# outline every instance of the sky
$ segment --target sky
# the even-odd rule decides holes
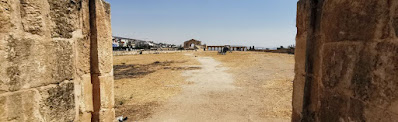
[[[114,36],[119,36],[150,41],[168,43],[179,45],[188,40],[193,39],[199,40],[208,45],[238,45],[262,47],[266,47],[270,48],[280,46],[286,46],[295,44],[296,26],[296,20],[297,0],[107,0],[111,5],[112,32]]]

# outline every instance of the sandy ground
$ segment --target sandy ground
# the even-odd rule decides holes
[[[190,84],[184,80],[187,78],[181,75],[184,70],[194,70],[198,67],[189,67],[189,65],[195,65],[199,64],[196,60],[181,53],[176,53],[172,54],[156,54],[142,55],[120,56],[114,56],[115,93],[116,115],[117,116],[123,115],[132,118],[128,121],[141,120],[151,115],[155,109],[171,97],[181,92],[182,87],[180,86]]]
[[[171,67],[189,67],[177,72],[170,72],[168,69],[160,68],[147,76],[144,72],[143,77],[126,77],[119,80],[115,80],[116,92],[116,101],[128,101],[117,108],[117,114],[127,116],[133,119],[129,120],[150,121],[290,121],[291,107],[291,100],[294,60],[293,55],[250,52],[236,52],[225,55],[219,55],[215,52],[200,52],[196,53],[174,54],[181,58],[175,58],[163,55],[155,55],[139,58],[151,58],[141,63],[146,65],[141,67],[163,67],[169,65],[174,65]],[[137,85],[137,81],[145,80],[146,77],[159,77],[163,69],[165,76],[175,76],[166,78],[172,81],[178,81],[177,85],[170,90],[154,90],[164,88],[156,87],[147,88],[152,85],[145,82]],[[133,98],[126,97],[124,92],[120,93],[120,85],[125,86],[129,83],[129,89],[125,91],[130,93]],[[184,63],[177,63],[167,64],[164,59],[173,60],[175,62],[188,61]],[[135,56],[125,56],[126,60],[133,59],[140,59]],[[154,56],[156,60],[164,60],[157,63],[152,63]],[[121,61],[120,57],[115,57],[115,61]],[[142,87],[139,89],[134,89],[134,87]],[[150,96],[159,96],[157,97],[148,97]],[[137,95],[142,97],[134,97]]]

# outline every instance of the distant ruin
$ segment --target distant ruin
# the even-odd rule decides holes
[[[194,39],[190,39],[192,40],[185,41],[184,44],[183,48],[187,50],[192,49],[200,49],[201,45],[202,47],[201,41],[196,40]]]
[[[296,49],[295,55],[296,59],[293,101],[293,110],[292,121],[381,121],[385,122],[398,120],[398,28],[398,1],[394,0],[331,0],[327,1],[321,0],[299,0],[298,3]]]
[[[0,121],[16,121],[20,122],[25,121],[95,121],[110,122],[114,120],[114,111],[112,57],[112,42],[110,18],[110,5],[102,0],[2,0],[0,3],[0,45],[0,59]]]

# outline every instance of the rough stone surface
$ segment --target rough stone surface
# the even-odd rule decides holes
[[[39,110],[40,108],[39,103],[40,105],[40,100],[39,102],[40,97],[39,92],[36,90],[28,90],[24,91],[20,91],[11,93],[2,94],[0,97],[0,121],[43,121],[43,119],[41,118]]]
[[[40,109],[41,113],[44,117],[43,118],[47,121],[74,121],[75,113],[75,106],[76,104],[74,98],[74,86],[73,82],[64,82],[66,83],[62,83],[59,85],[52,85],[40,88],[39,90],[42,97],[42,101],[41,99],[42,104],[40,104],[41,108]]]
[[[293,121],[396,121],[398,118],[397,110],[398,92],[398,59],[397,22],[398,2],[389,0],[331,0],[327,1],[309,0],[299,0],[298,5],[299,11],[308,11],[309,14],[297,14],[297,25],[298,31],[296,44],[299,49],[303,48],[313,51],[307,53],[303,51],[296,51],[296,63],[296,75],[294,87],[294,92],[300,91],[295,89],[302,89],[301,93],[294,93],[293,104]],[[300,73],[306,70],[311,70],[311,73],[304,72],[305,79]],[[304,54],[306,58],[305,62],[301,57]],[[295,104],[302,102],[298,98],[302,98],[303,104]],[[302,22],[306,18],[308,22]],[[317,45],[310,45],[308,48],[308,43]]]
[[[81,81],[82,87],[81,85],[82,91],[81,89],[82,93],[81,91],[82,103],[84,103],[80,106],[81,112],[93,112],[93,103],[92,88],[91,79],[90,75],[84,75],[83,78],[82,83]]]
[[[97,0],[100,4],[104,6],[105,7],[97,8],[97,17],[96,22],[97,20],[97,25],[102,25],[98,27],[97,28],[97,35],[98,49],[99,69],[100,73],[111,73],[113,70],[112,47],[107,45],[111,45],[112,42],[108,40],[112,40],[112,35],[110,21],[110,7],[109,3],[104,2],[100,2],[103,0]]]
[[[8,0],[2,0],[0,3],[0,14],[3,16],[0,16],[0,25],[3,25],[1,26],[0,27],[0,33],[5,33],[10,31],[9,28],[10,28],[12,24],[11,23],[11,12],[10,12],[12,8],[11,9],[10,1]]]
[[[390,8],[386,5],[388,0],[330,0],[324,2],[322,10],[321,30],[321,34],[325,36],[325,40],[322,40],[327,42],[346,41],[372,41],[376,37],[377,27],[380,21],[383,17],[388,16],[388,12],[385,11]]]
[[[297,19],[296,24],[298,32],[296,36],[296,45],[297,43],[295,50],[295,78],[293,83],[295,87],[293,89],[292,103],[293,108],[292,115],[292,120],[294,120],[297,118],[301,118],[301,114],[303,101],[303,97],[305,77],[305,71],[306,51],[306,47],[307,31],[309,20],[308,15],[309,17],[309,9],[308,11],[309,6],[308,1],[300,1],[298,2],[297,15]]]
[[[53,30],[51,34],[53,38],[72,38],[73,36],[73,31],[75,31],[81,25],[79,20],[81,16],[79,16],[80,12],[79,11],[82,7],[82,1],[80,0],[49,0],[50,10],[50,15],[52,22],[52,30]]]
[[[103,76],[99,76],[100,85],[101,93],[100,92],[101,100],[101,107],[106,109],[110,109],[113,108],[114,102],[114,93],[113,76],[112,76],[108,74],[108,75]]]
[[[115,112],[114,108],[110,109],[102,109],[100,112],[100,122],[111,122],[115,120],[114,118],[115,114]]]
[[[22,18],[22,23],[24,31],[31,33],[31,34],[44,35],[45,28],[45,20],[44,9],[49,6],[46,6],[45,2],[48,2],[45,0],[20,0],[21,9],[20,13]]]
[[[113,89],[108,88],[113,87],[112,56],[111,38],[110,11],[110,5],[102,0],[0,0],[0,113],[0,121],[13,121],[17,122],[26,121],[32,122],[55,121],[91,121],[94,102],[99,103],[104,103],[103,109],[113,110]],[[93,100],[93,88],[91,74],[92,66],[97,66],[92,64],[91,55],[93,45],[98,48],[98,57],[101,73],[106,74],[103,85],[105,91],[101,91],[103,99],[100,101]],[[94,2],[101,3],[95,5],[96,10],[90,12],[89,2]],[[106,119],[111,120],[115,115],[108,114],[103,114],[100,119]],[[91,35],[99,35],[98,39],[96,43],[92,43]],[[96,34],[91,34],[92,29],[101,30]],[[95,18],[90,18],[91,13],[98,13]],[[95,27],[91,27],[90,23],[98,22]]]

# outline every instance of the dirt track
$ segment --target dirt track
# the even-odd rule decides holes
[[[179,56],[184,59],[200,63],[192,63],[183,65],[179,64],[178,67],[197,67],[193,70],[183,70],[178,74],[178,72],[168,72],[172,75],[183,75],[186,83],[180,83],[177,88],[181,89],[173,93],[166,98],[157,100],[155,99],[146,102],[138,99],[149,99],[144,96],[130,101],[142,101],[141,105],[130,102],[130,106],[122,106],[127,107],[135,108],[133,113],[118,113],[127,116],[137,116],[127,114],[146,114],[132,120],[149,121],[290,121],[291,107],[291,97],[293,74],[293,67],[294,63],[292,55],[263,53],[248,52],[230,53],[225,56],[217,55],[213,52],[199,52],[197,53],[189,53]],[[144,93],[151,96],[153,94],[168,94],[169,90],[156,92]],[[163,72],[164,68],[158,68],[162,70],[156,70],[153,75],[160,75],[156,72]],[[135,84],[124,81],[123,84]],[[179,80],[172,77],[168,80]],[[140,79],[146,80],[145,76]],[[141,84],[145,86],[151,84]],[[140,93],[146,91],[136,91]],[[119,95],[124,93],[115,93]]]

